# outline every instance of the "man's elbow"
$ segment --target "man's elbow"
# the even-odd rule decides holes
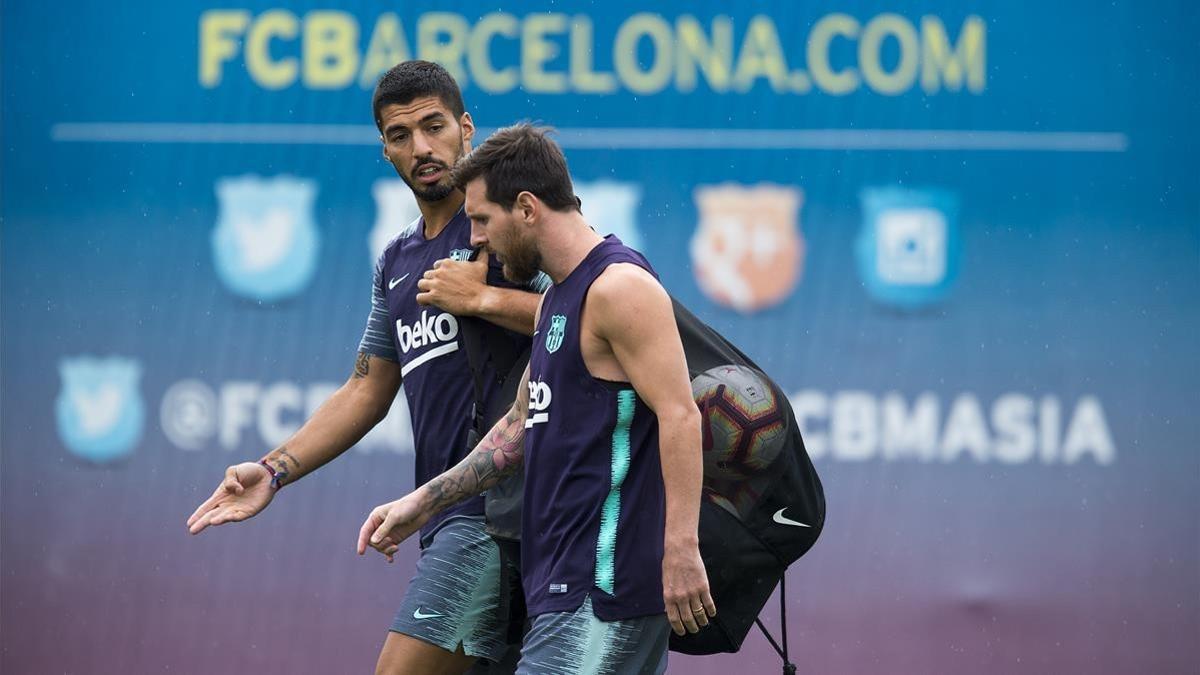
[[[701,415],[697,406],[690,400],[674,405],[658,414],[660,428],[665,426],[677,429],[681,432],[699,434],[701,427]]]
[[[372,416],[370,420],[372,427],[382,422],[387,416],[390,410],[390,403],[380,400],[373,403]]]

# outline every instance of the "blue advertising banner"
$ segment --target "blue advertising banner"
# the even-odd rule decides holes
[[[828,524],[818,544],[787,573],[791,655],[804,672],[1186,672],[1200,664],[1200,239],[1200,67],[1195,55],[1200,16],[1188,2],[1018,4],[997,2],[645,3],[601,3],[232,3],[5,3],[2,12],[2,335],[0,671],[9,672],[364,672],[371,668],[416,561],[416,543],[405,544],[394,566],[352,550],[368,510],[413,488],[413,440],[404,401],[352,451],[286,490],[256,519],[189,537],[183,523],[234,461],[254,460],[286,439],[350,375],[370,304],[372,264],[386,242],[419,214],[410,192],[383,157],[369,102],[376,78],[401,59],[435,59],[453,72],[481,135],[522,119],[556,126],[589,222],[646,252],[670,292],[755,359],[788,392],[828,497]],[[777,672],[779,657],[754,633],[738,655],[670,658],[671,673]],[[762,619],[778,633],[773,603]]]

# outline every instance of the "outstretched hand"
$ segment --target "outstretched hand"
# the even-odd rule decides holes
[[[210,498],[201,504],[187,520],[187,528],[192,535],[197,534],[210,526],[215,526],[230,522],[238,522],[254,516],[265,508],[273,498],[275,489],[271,487],[271,475],[265,467],[255,462],[245,462],[227,468],[225,478]]]
[[[414,492],[401,499],[378,506],[369,515],[360,529],[356,549],[359,556],[364,554],[368,546],[378,551],[386,557],[389,563],[394,562],[394,555],[403,541],[416,532],[429,520],[429,516],[421,506],[418,493]]]

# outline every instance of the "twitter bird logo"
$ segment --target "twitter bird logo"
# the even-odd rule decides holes
[[[56,402],[56,421],[60,437],[70,452],[81,458],[98,463],[104,463],[125,457],[132,452],[142,435],[145,413],[139,386],[142,368],[136,360],[121,357],[99,358],[85,356],[63,359],[59,365],[62,388]]]
[[[641,202],[642,190],[639,184],[604,180],[591,182],[574,181],[574,192],[582,203],[582,211],[587,221],[601,235],[614,234],[627,246],[645,253],[644,244],[638,224],[638,212]]]
[[[284,175],[268,178],[248,175],[218,180],[216,187],[220,211],[212,239],[215,267],[220,279],[231,292],[248,299],[269,302],[285,299],[302,292],[311,280],[316,266],[320,235],[315,224],[314,209],[317,190],[315,181]]]

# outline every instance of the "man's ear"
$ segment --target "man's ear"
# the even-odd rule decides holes
[[[517,196],[515,204],[516,215],[525,225],[532,225],[538,216],[542,205],[539,199],[529,191],[522,191]]]
[[[464,147],[464,152],[469,151],[471,143],[474,137],[475,129],[470,113],[464,112],[460,119],[460,124],[462,131],[462,136]]]
[[[381,152],[384,158],[390,163],[390,158],[387,151],[387,145],[381,134],[379,138],[382,147]]]

